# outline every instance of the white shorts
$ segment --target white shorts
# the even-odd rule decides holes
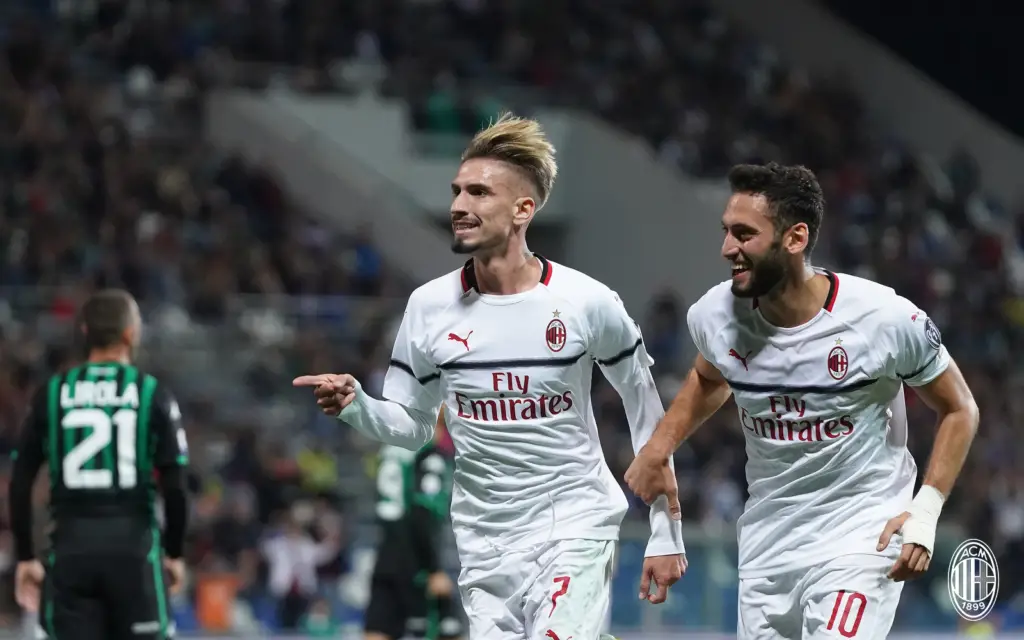
[[[572,539],[554,541],[523,550],[510,550],[484,558],[465,559],[458,583],[469,623],[469,640],[569,640],[597,640],[605,628],[609,605],[610,585],[616,541]]]
[[[860,640],[882,640],[886,638],[892,625],[903,584],[885,577],[896,560],[892,556],[856,554],[838,558],[819,566],[769,577],[741,579],[739,589],[739,627],[737,637],[741,640],[781,639],[794,640],[813,640],[829,638],[844,638]]]

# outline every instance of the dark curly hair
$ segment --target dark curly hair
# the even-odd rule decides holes
[[[760,195],[766,199],[775,222],[776,234],[779,235],[797,223],[805,223],[808,228],[808,244],[805,254],[809,256],[815,246],[824,213],[825,202],[822,189],[814,173],[803,165],[787,166],[772,162],[764,165],[744,164],[733,166],[727,175],[733,193]]]

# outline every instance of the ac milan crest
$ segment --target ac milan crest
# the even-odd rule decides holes
[[[551,320],[547,326],[545,333],[546,343],[549,349],[554,352],[558,352],[562,350],[566,344],[567,332],[566,327],[561,320],[556,318]]]
[[[847,375],[849,363],[848,355],[844,348],[840,346],[834,346],[829,354],[827,361],[828,370],[831,377],[836,380],[841,380]]]

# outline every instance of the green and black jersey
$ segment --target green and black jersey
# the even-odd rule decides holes
[[[450,458],[431,443],[416,452],[388,445],[381,449],[377,478],[377,498],[376,513],[383,532],[374,573],[381,575],[391,575],[411,578],[421,573],[432,573],[441,569],[440,550],[443,529],[447,526],[447,517],[450,506],[453,466]]]
[[[154,523],[158,475],[175,476],[175,483],[183,485],[183,469],[188,463],[188,450],[177,402],[156,378],[130,365],[115,363],[88,363],[52,377],[37,391],[14,455],[18,488],[12,478],[12,511],[24,496],[21,484],[27,481],[29,485],[40,467],[47,466],[49,471],[51,516],[58,526],[67,519],[119,517]]]

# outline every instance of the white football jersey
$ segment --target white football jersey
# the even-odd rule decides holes
[[[615,540],[628,503],[604,460],[590,399],[592,373],[595,360],[622,397],[637,448],[646,442],[664,411],[648,367],[652,364],[638,329],[613,291],[584,274],[542,258],[542,281],[530,291],[512,295],[486,295],[477,290],[472,259],[462,268],[423,285],[411,295],[396,341],[383,392],[384,398],[413,409],[436,413],[442,402],[456,453],[451,514],[460,554],[488,554],[554,540],[575,538]],[[680,523],[671,521],[663,502],[651,511],[653,535],[648,555],[682,553]]]
[[[733,297],[728,280],[711,289],[688,311],[688,326],[702,356],[722,373],[732,388],[746,442],[749,499],[738,522],[740,577],[759,577],[815,565],[846,554],[873,553],[886,522],[910,507],[917,468],[906,446],[908,432],[902,385],[919,386],[936,379],[951,362],[939,332],[927,315],[892,289],[861,278],[826,272],[832,284],[825,306],[812,320],[796,328],[779,328],[764,320],[755,300]],[[897,535],[891,545],[902,545]]]

